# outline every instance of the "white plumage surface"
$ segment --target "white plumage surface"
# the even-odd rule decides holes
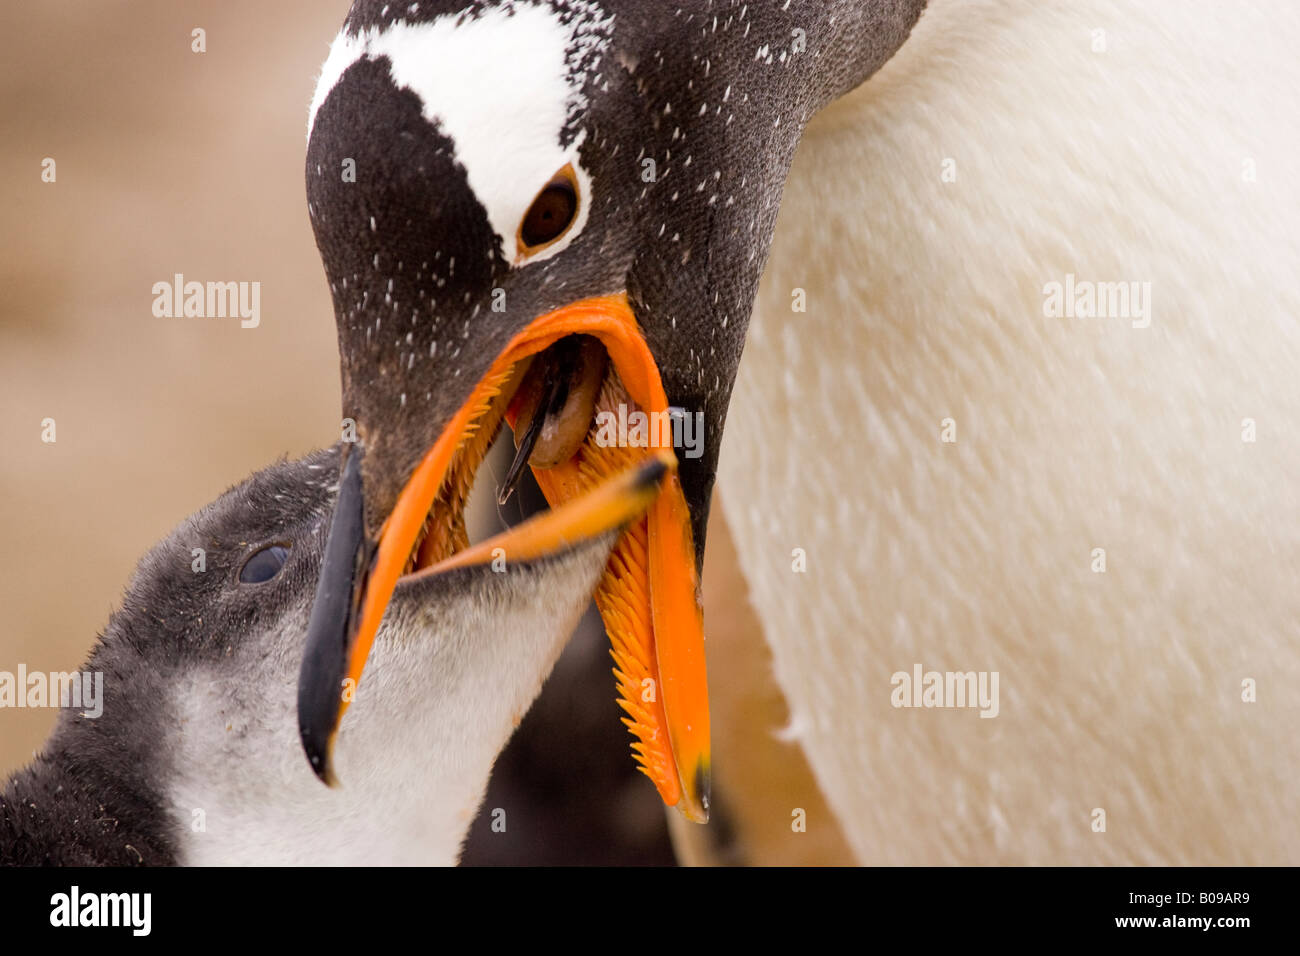
[[[864,87],[814,121],[796,159],[732,402],[719,473],[726,511],[800,742],[862,863],[1151,864],[1294,863],[1300,854],[1295,798],[1300,771],[1300,484],[1300,316],[1296,109],[1300,9],[1289,3],[934,1],[900,54]],[[1000,713],[892,708],[890,675],[920,662],[926,669],[1000,672]],[[1150,327],[1122,318],[1047,318],[1043,287],[1072,274],[1082,280],[1151,282]],[[792,572],[792,549],[806,549],[808,572]],[[793,289],[806,290],[807,312],[792,312]],[[1243,702],[1242,680],[1256,681],[1258,702]],[[1107,571],[1093,572],[1093,548],[1105,548]],[[956,442],[940,441],[943,419],[954,419]],[[1106,832],[1094,832],[1094,809],[1106,810]],[[1244,418],[1255,421],[1257,440],[1243,442]],[[955,160],[956,181],[943,182],[944,159]]]

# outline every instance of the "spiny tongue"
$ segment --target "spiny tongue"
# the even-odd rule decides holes
[[[509,500],[526,463],[536,469],[552,468],[571,459],[587,436],[608,364],[607,352],[597,339],[587,336],[570,336],[560,340],[535,358],[519,389],[514,403],[517,452],[499,491],[498,503],[503,505]]]
[[[651,601],[647,517],[643,516],[627,527],[616,544],[594,596],[610,639],[620,706],[628,715],[623,721],[637,740],[631,746],[642,770],[650,777],[667,805],[677,805],[681,792],[661,696]],[[535,470],[534,475],[553,508],[582,494],[652,454],[651,448],[598,445],[589,430],[569,458],[553,468]],[[581,414],[588,425],[597,411],[614,411],[622,404],[631,409],[636,407],[625,390],[616,370],[609,370],[591,404]],[[513,423],[519,435],[521,421]]]

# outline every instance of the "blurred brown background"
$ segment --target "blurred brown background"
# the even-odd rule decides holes
[[[4,246],[0,258],[0,528],[1,669],[76,670],[119,598],[139,557],[183,517],[261,466],[335,441],[339,414],[338,371],[332,309],[306,212],[302,171],[307,110],[317,71],[348,8],[348,0],[47,1],[7,4],[0,44],[0,194]],[[152,285],[179,272],[192,279],[261,282],[261,325],[245,330],[237,319],[154,318]],[[0,723],[0,777],[26,760],[53,725],[55,710],[6,710]],[[41,420],[56,419],[57,443],[41,442]],[[205,28],[207,52],[191,52],[191,30]],[[41,182],[42,160],[56,160],[57,182]]]

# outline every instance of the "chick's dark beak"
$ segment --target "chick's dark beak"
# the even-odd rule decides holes
[[[365,534],[364,507],[361,473],[362,449],[346,444],[337,500],[307,632],[298,685],[298,709],[301,741],[313,770],[322,781],[330,785],[335,784],[330,758],[344,698],[347,663],[370,548]]]

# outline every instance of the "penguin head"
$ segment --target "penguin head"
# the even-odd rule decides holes
[[[463,552],[455,564],[440,568],[416,567],[398,582],[377,635],[363,682],[336,684],[334,693],[348,705],[334,749],[332,787],[322,787],[303,756],[298,731],[297,685],[304,660],[313,658],[304,640],[340,497],[342,450],[338,447],[258,472],[188,519],[143,559],[89,666],[105,674],[104,714],[100,720],[67,716],[73,748],[88,763],[120,765],[117,777],[134,777],[148,764],[150,789],[175,821],[180,862],[454,862],[497,755],[537,692],[585,607],[621,524],[645,510],[671,462],[662,462],[607,486],[598,511],[559,510]],[[512,555],[509,561],[492,559],[500,545]]]
[[[455,451],[489,422],[531,422],[574,436],[528,458],[552,504],[585,493],[584,473],[607,458],[592,411],[678,423],[647,436],[641,448],[672,448],[680,469],[646,519],[653,553],[597,594],[598,605],[635,609],[606,623],[616,638],[656,658],[646,678],[663,690],[662,712],[648,717],[646,737],[671,740],[664,774],[649,770],[665,799],[696,820],[707,815],[708,716],[698,589],[708,511],[727,407],[758,282],[769,247],[784,182],[803,127],[816,110],[875,71],[904,40],[923,2],[661,3],[645,0],[431,0],[410,4],[357,0],[329,54],[310,108],[306,170],[309,211],[333,298],[340,345],[344,415],[359,441],[365,547],[378,548],[377,557],[322,578],[322,588],[340,589],[345,574],[359,603],[357,651],[363,657],[398,571],[421,540],[421,526],[454,474],[478,465]],[[575,375],[563,356],[566,338],[595,342],[605,357]],[[586,402],[549,401],[556,395],[587,395]],[[622,428],[615,444],[636,444]]]

